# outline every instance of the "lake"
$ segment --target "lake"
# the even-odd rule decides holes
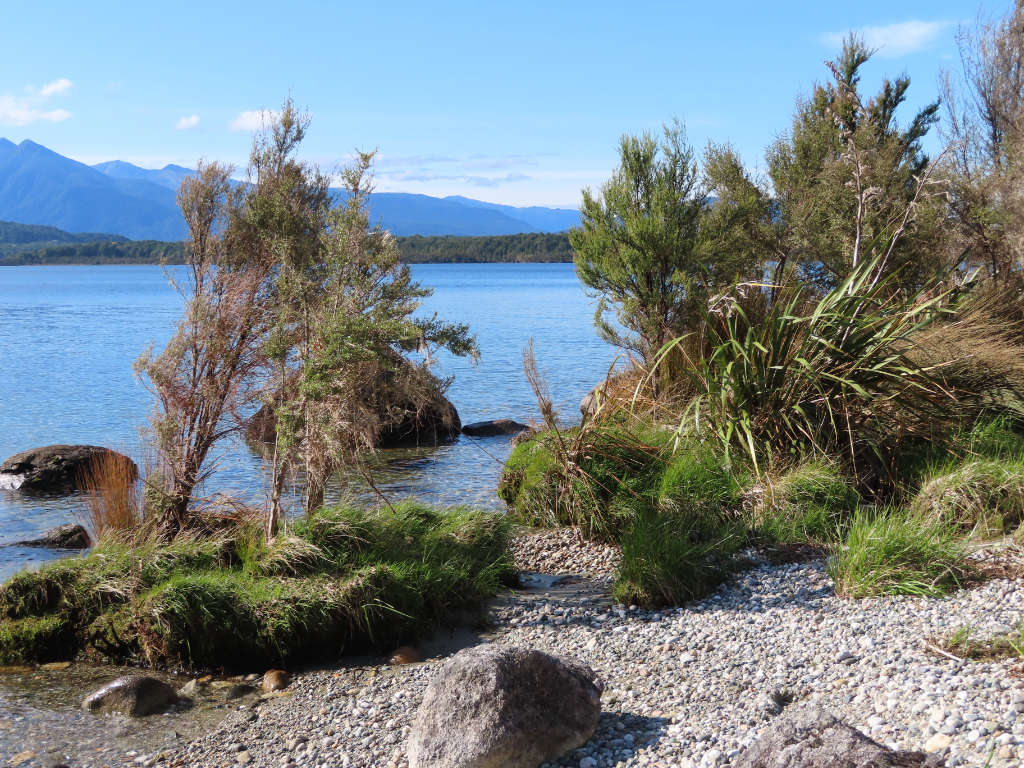
[[[134,376],[131,363],[151,344],[159,350],[175,330],[182,306],[181,297],[170,287],[165,269],[155,266],[0,267],[0,460],[22,450],[55,443],[83,443],[107,446],[128,454],[144,467],[145,441],[140,434],[152,406],[150,395]],[[522,370],[522,349],[533,337],[538,362],[564,421],[578,420],[578,402],[616,360],[616,351],[599,338],[593,326],[594,300],[585,294],[571,264],[442,264],[412,266],[415,279],[436,291],[423,305],[421,313],[470,324],[483,354],[477,364],[440,353],[435,370],[439,375],[456,377],[448,393],[464,424],[485,419],[509,418],[528,423],[540,415]],[[509,438],[463,438],[433,450],[381,451],[377,484],[391,499],[412,495],[437,504],[470,504],[500,509],[495,491],[502,463],[510,451]],[[0,489],[0,545],[31,538],[52,526],[80,520],[85,506],[80,496],[47,497]],[[266,499],[265,462],[241,443],[232,443],[216,456],[218,471],[204,492],[229,492],[257,504]],[[0,580],[23,567],[60,555],[44,550],[0,546]]]

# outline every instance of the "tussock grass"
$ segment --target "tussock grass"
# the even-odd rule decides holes
[[[896,508],[875,513],[859,512],[853,518],[845,541],[829,564],[829,572],[835,583],[837,594],[855,598],[883,595],[898,595],[939,596],[959,587],[972,572],[963,543],[954,526],[941,520],[928,519]]]
[[[915,513],[925,517],[949,522],[974,536],[987,537],[1012,533],[1024,520],[1024,457],[1012,460],[975,460],[936,469],[925,481],[910,506]]]
[[[755,537],[777,544],[806,544],[821,546],[841,540],[843,530],[860,502],[859,494],[835,463],[823,458],[817,458],[801,463],[779,475],[766,474],[761,481],[747,489],[744,500],[744,517]]]
[[[494,594],[513,573],[508,550],[510,524],[503,516],[467,509],[437,510],[410,501],[387,511],[341,507],[323,510],[265,545],[255,524],[241,524],[212,534],[184,536],[165,544],[146,542],[131,545],[117,539],[103,541],[89,557],[46,565],[37,573],[20,573],[0,587],[0,664],[70,658],[78,654],[120,661],[129,660],[162,666],[247,669],[299,660],[307,661],[406,641]]]

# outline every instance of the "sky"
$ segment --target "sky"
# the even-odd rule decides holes
[[[658,129],[678,117],[698,150],[710,140],[731,142],[752,170],[761,167],[765,147],[789,126],[796,98],[827,77],[824,61],[834,57],[846,32],[857,29],[878,52],[864,69],[864,89],[873,92],[885,76],[910,75],[912,83],[903,118],[938,96],[940,70],[958,68],[957,26],[1006,13],[1011,3],[977,5],[971,0],[862,0],[856,3],[806,2],[677,2],[577,0],[360,2],[180,0],[174,3],[41,0],[35,3],[0,0],[0,135],[16,142],[27,138],[89,165],[117,158],[151,168],[173,163],[193,168],[200,157],[244,165],[260,117],[290,96],[313,120],[301,156],[332,170],[358,150],[377,149],[376,190],[464,196],[504,204],[578,207],[583,187],[598,188],[616,166],[618,137]]]

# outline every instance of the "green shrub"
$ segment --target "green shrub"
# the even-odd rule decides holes
[[[814,459],[800,464],[774,479],[770,477],[748,490],[745,516],[752,531],[759,537],[775,543],[809,544],[822,545],[838,540],[845,525],[861,502],[858,492],[842,474],[836,464],[823,459]]]
[[[936,469],[924,482],[910,506],[915,513],[924,517],[952,523],[959,529],[980,536],[997,536],[1013,532],[1024,520],[1024,458],[990,460],[980,459]]]
[[[871,514],[863,511],[854,516],[845,541],[829,564],[829,572],[835,583],[837,594],[856,598],[880,595],[905,595],[938,596],[958,587],[972,571],[964,546],[953,526],[941,520],[923,518],[918,515],[893,509]]]
[[[556,434],[550,431],[538,434],[516,447],[506,465],[499,487],[499,493],[517,519],[529,525],[551,527],[577,524],[587,537],[615,541],[639,512],[655,503],[671,433],[627,427],[610,422],[582,429],[577,428]]]
[[[730,558],[743,544],[744,534],[717,517],[706,517],[700,514],[662,513],[648,508],[638,515],[632,526],[621,538],[622,556],[613,591],[614,598],[620,603],[650,606],[677,605],[706,596],[728,576]]]

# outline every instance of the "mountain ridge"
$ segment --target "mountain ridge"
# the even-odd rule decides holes
[[[66,157],[29,139],[17,144],[0,137],[0,220],[54,227],[72,233],[110,233],[136,240],[178,241],[187,236],[184,223],[176,204],[176,193],[182,179],[196,171],[171,163],[159,169],[146,169],[118,159],[90,166]],[[578,211],[537,206],[520,208],[481,201],[461,196],[437,197],[419,194],[390,192],[372,194],[370,201],[371,220],[384,226],[397,236],[486,236],[563,231],[579,223]]]

